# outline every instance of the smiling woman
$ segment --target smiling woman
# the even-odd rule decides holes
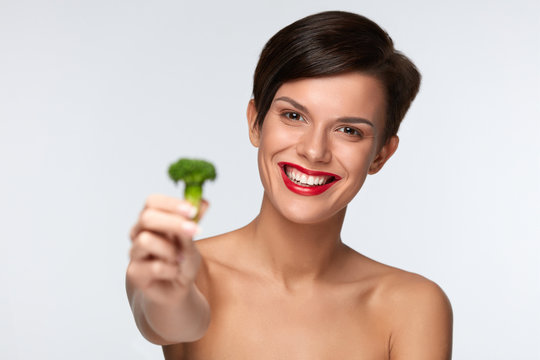
[[[396,149],[397,137],[391,138],[383,147],[378,144],[384,140],[382,135],[385,123],[385,97],[378,80],[371,76],[356,72],[348,72],[344,74],[290,81],[283,84],[278,90],[261,126],[256,125],[257,113],[254,100],[248,104],[248,115],[252,143],[259,148],[258,156],[260,176],[265,190],[265,195],[280,212],[297,223],[316,223],[341,211],[345,211],[346,206],[360,189],[368,173],[376,173]],[[323,185],[308,184],[314,181],[313,175],[326,175]],[[290,191],[304,196],[290,196]]]
[[[351,249],[342,242],[340,234],[348,205],[361,188],[367,176],[380,170],[397,149],[399,125],[419,88],[420,76],[414,65],[394,48],[390,37],[376,24],[362,16],[343,12],[324,12],[301,19],[278,32],[264,47],[255,73],[253,99],[248,102],[247,115],[251,143],[258,148],[258,166],[264,193],[260,212],[252,222],[238,230],[194,243],[192,238],[198,227],[191,219],[195,211],[184,201],[159,195],[151,195],[131,233],[133,243],[126,281],[129,300],[140,332],[151,342],[162,345],[166,359],[447,359],[451,356],[452,328],[452,311],[446,295],[436,284],[422,276],[379,263]]]

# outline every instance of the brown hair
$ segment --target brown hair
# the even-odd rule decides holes
[[[393,42],[386,32],[372,21],[360,15],[341,11],[328,11],[308,16],[288,25],[277,33],[268,41],[263,49],[254,74],[253,94],[257,115],[255,126],[261,127],[275,95],[280,86],[285,82],[297,79],[335,75],[348,72],[362,72],[376,77],[383,85],[386,90],[387,115],[383,137],[383,144],[392,136],[397,134],[400,124],[419,89],[421,76],[414,64],[405,56],[394,48]]]

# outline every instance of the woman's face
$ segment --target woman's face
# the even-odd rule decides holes
[[[290,220],[299,223],[314,223],[325,220],[343,210],[360,189],[368,173],[376,173],[397,148],[398,138],[393,136],[383,147],[382,141],[385,118],[385,100],[382,84],[373,77],[359,73],[348,73],[334,76],[296,80],[284,84],[278,89],[260,130],[255,125],[256,111],[252,100],[248,107],[248,119],[250,123],[250,138],[253,144],[259,148],[258,155],[259,172],[266,195],[277,210]]]

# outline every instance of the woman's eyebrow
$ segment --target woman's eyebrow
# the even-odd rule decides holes
[[[282,97],[277,98],[273,101],[284,101],[289,103],[301,111],[306,113],[310,113],[309,112],[306,107],[300,104],[294,100],[288,97],[284,96]]]
[[[370,121],[366,119],[357,117],[342,117],[344,118],[339,118],[338,121],[342,123],[347,123],[354,124],[363,123],[368,125],[374,128],[375,127],[373,123]]]

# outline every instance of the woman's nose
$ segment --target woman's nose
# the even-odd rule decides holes
[[[307,131],[303,135],[300,141],[297,145],[297,153],[301,156],[305,158],[310,162],[314,163],[321,162],[329,162],[331,159],[331,152],[329,146],[329,140],[326,133],[323,129],[311,129],[311,131]]]

